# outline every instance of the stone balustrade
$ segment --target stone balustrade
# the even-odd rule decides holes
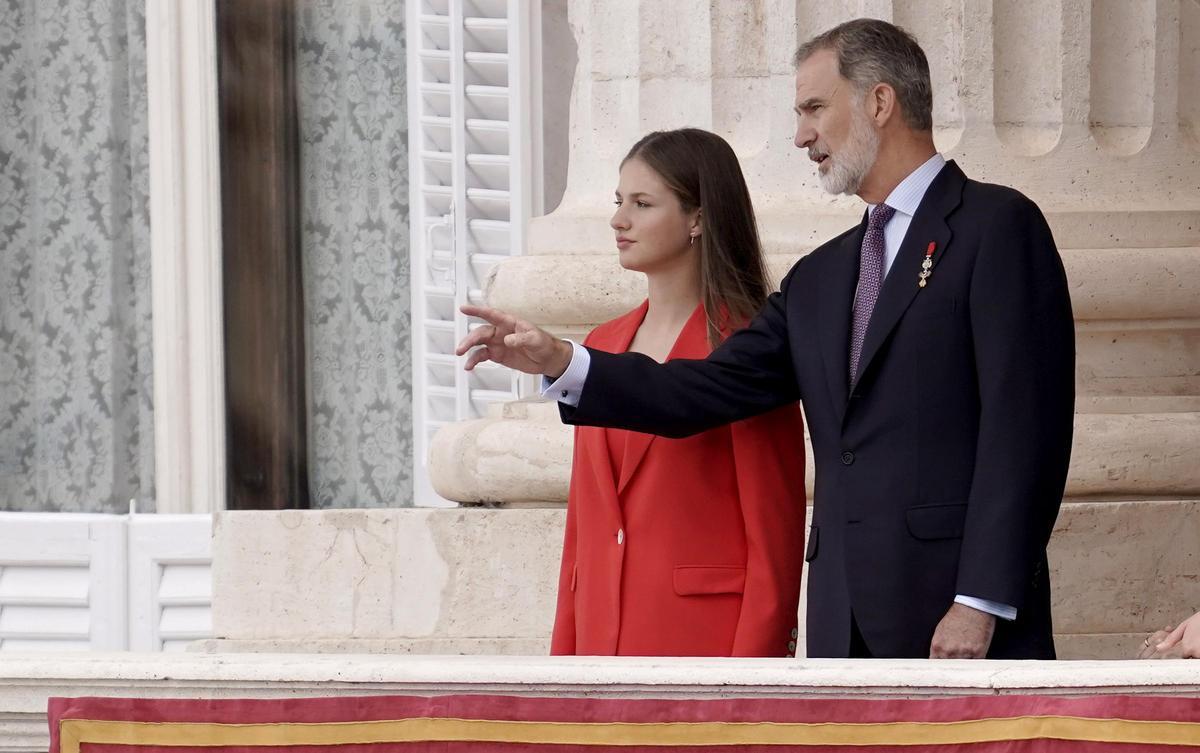
[[[215,519],[213,549],[213,635],[218,638],[201,645],[211,651],[517,654],[547,654],[555,607],[564,510],[555,507],[540,509],[414,509],[260,512],[224,512]],[[1065,506],[1052,536],[1049,557],[1054,594],[1054,622],[1059,656],[1068,659],[1126,658],[1136,654],[1147,632],[1178,621],[1197,608],[1195,574],[1200,568],[1200,501],[1170,499],[1079,503]],[[801,606],[801,648],[805,625]]]
[[[1049,662],[836,660],[405,656],[280,654],[213,654],[66,653],[60,654],[13,654],[0,663],[0,753],[44,753],[49,746],[46,711],[48,697],[91,696],[158,698],[277,698],[388,695],[418,695],[476,693],[541,696],[675,698],[717,698],[767,696],[775,698],[838,697],[939,697],[985,694],[1109,694],[1195,695],[1200,692],[1200,679],[1192,662]]]

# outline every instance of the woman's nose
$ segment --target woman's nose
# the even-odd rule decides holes
[[[623,229],[628,227],[628,223],[621,207],[618,207],[614,212],[610,220],[610,226],[614,229]]]

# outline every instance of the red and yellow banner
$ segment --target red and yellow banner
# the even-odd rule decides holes
[[[1052,696],[972,696],[933,700],[785,699],[753,698],[697,700],[550,698],[477,695],[425,697],[344,697],[268,700],[228,700],[88,698],[53,698],[49,705],[51,753],[204,753],[215,749],[245,753],[385,753],[389,751],[436,751],[447,753],[495,751],[660,751],[852,751],[969,750],[974,752],[1179,750],[1184,746],[1200,748],[1200,698],[1131,696],[1056,697]]]

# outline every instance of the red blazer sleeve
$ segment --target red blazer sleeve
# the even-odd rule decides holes
[[[732,649],[732,656],[783,656],[795,653],[797,614],[803,562],[806,507],[803,421],[798,404],[790,404],[749,419],[731,424],[733,453],[747,545],[746,578],[741,611]]]

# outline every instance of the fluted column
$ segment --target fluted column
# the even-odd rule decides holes
[[[732,143],[743,164],[774,271],[782,273],[796,258],[856,222],[863,208],[859,199],[824,195],[811,164],[793,144],[793,51],[799,41],[860,14],[888,19],[914,32],[929,56],[934,88],[935,141],[975,179],[1012,185],[1036,200],[1049,219],[1067,268],[1077,321],[1078,391],[1076,439],[1064,510],[1052,550],[1060,594],[1087,587],[1088,574],[1103,568],[1096,552],[1117,552],[1107,571],[1105,608],[1061,611],[1056,617],[1058,629],[1073,634],[1080,654],[1102,654],[1147,621],[1170,621],[1170,604],[1200,606],[1200,585],[1183,563],[1150,571],[1142,560],[1124,562],[1122,531],[1140,531],[1139,551],[1176,545],[1167,536],[1185,536],[1195,551],[1200,534],[1196,502],[1200,494],[1200,269],[1200,5],[1193,0],[756,0],[576,2],[569,9],[580,55],[572,101],[568,189],[559,210],[532,222],[528,253],[499,265],[488,289],[490,302],[564,334],[577,334],[634,306],[644,294],[643,281],[619,268],[607,220],[620,157],[647,130],[693,125],[718,131]],[[450,428],[435,444],[434,477],[461,500],[552,501],[566,498],[570,432],[555,424],[554,410],[515,409],[509,416]],[[510,460],[527,469],[535,485],[486,473]],[[479,442],[503,426],[502,441]],[[1154,605],[1131,614],[1138,600]]]

